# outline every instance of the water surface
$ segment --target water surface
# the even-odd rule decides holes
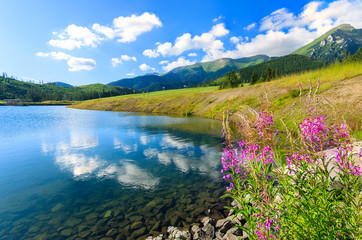
[[[219,173],[220,145],[220,122],[193,118],[179,118],[163,116],[144,116],[125,113],[79,110],[58,106],[39,106],[21,107],[1,106],[0,111],[0,220],[0,239],[74,239],[78,238],[97,239],[106,236],[116,239],[136,239],[150,233],[155,235],[163,231],[170,225],[186,227],[208,213],[207,209],[214,207],[220,202],[219,198],[224,192]]]

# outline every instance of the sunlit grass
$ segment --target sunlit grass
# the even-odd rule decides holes
[[[252,85],[246,84],[242,87],[231,89],[218,90],[217,86],[209,87],[191,88],[126,95],[85,101],[72,107],[86,109],[114,111],[144,112],[151,113],[174,114],[186,116],[195,116],[216,119],[222,119],[224,111],[237,112],[241,105],[246,105],[256,108],[260,107],[261,100],[267,90],[272,109],[275,113],[276,117],[293,121],[294,120],[298,121],[300,116],[299,92],[299,82],[302,86],[304,97],[309,91],[309,79],[314,89],[318,84],[318,77],[321,84],[318,93],[322,99],[326,98],[334,104],[338,114],[343,114],[353,129],[359,129],[361,125],[361,118],[362,110],[360,104],[358,104],[360,97],[361,78],[351,79],[362,74],[362,62],[354,62],[344,64],[337,64],[314,70],[282,77],[273,81]]]

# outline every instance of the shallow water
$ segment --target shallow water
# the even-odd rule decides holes
[[[99,239],[106,236],[116,239],[137,239],[151,232],[155,235],[163,231],[170,225],[186,227],[208,213],[206,210],[218,204],[224,188],[220,179],[220,122],[193,118],[178,118],[163,116],[146,116],[124,113],[69,109],[61,106],[41,106],[19,107],[2,106],[0,112],[0,239]]]

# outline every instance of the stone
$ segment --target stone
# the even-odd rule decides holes
[[[216,210],[212,209],[208,214],[208,216],[212,218],[212,219],[219,220],[224,218],[225,217],[222,211],[218,210]]]
[[[91,233],[91,231],[87,230],[79,233],[78,232],[78,237],[83,238],[87,238]]]
[[[138,221],[140,222],[135,222],[131,225],[130,229],[132,230],[136,229],[140,229],[143,225],[143,222],[142,222]]]
[[[89,221],[93,219],[97,219],[98,218],[98,214],[94,213],[91,213],[89,214],[85,217],[86,221]]]
[[[185,220],[186,220],[187,216],[188,217],[186,213],[183,211],[178,211],[177,214],[179,217]]]
[[[200,227],[196,225],[193,225],[191,228],[191,233],[194,234],[200,230]]]
[[[227,233],[223,236],[222,240],[239,240],[239,238],[231,233]]]
[[[111,217],[112,213],[112,212],[113,211],[110,210],[106,211],[106,212],[103,218],[106,218]]]
[[[117,235],[117,233],[118,233],[116,229],[113,228],[109,230],[106,234],[107,237],[115,237],[113,236]]]
[[[78,232],[81,232],[85,230],[88,230],[89,228],[87,225],[81,224],[79,225],[78,226]]]
[[[71,218],[67,220],[64,225],[69,227],[73,227],[81,223],[81,220],[76,218]]]
[[[230,216],[224,219],[221,219],[216,222],[216,228],[220,230],[220,232],[225,233],[235,225],[237,223],[234,221],[239,221],[235,219],[233,220],[232,218],[234,217]]]
[[[60,234],[61,235],[67,237],[71,236],[72,232],[72,229],[65,229],[61,231]]]
[[[127,236],[123,233],[122,233],[118,235],[117,236],[115,239],[116,240],[126,240]]]
[[[205,239],[209,239],[213,238],[215,234],[215,229],[213,225],[209,223],[205,225],[202,229],[202,230],[205,234],[205,238],[206,237]]]
[[[146,231],[147,230],[146,227],[143,227],[133,232],[132,235],[133,238],[137,238],[143,235]]]
[[[230,233],[236,236],[243,236],[243,232],[242,229],[235,227],[234,227],[230,229],[226,232],[226,234]]]
[[[158,231],[159,230],[161,226],[161,222],[159,221],[157,221],[153,226],[151,229],[151,231]]]
[[[212,224],[210,225],[215,226],[216,222],[215,219],[213,219],[209,217],[204,217],[201,221],[204,227],[205,226],[208,224]]]
[[[59,203],[57,204],[53,207],[51,211],[54,212],[61,210],[64,206],[63,204]]]
[[[178,222],[179,224],[180,219],[178,215],[174,215],[172,218],[171,216],[170,223],[172,226],[177,226]]]
[[[132,222],[139,222],[143,221],[143,217],[141,216],[133,216],[129,217],[129,220]]]

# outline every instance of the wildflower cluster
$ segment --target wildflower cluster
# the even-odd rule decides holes
[[[242,214],[248,223],[248,227],[238,226],[248,233],[250,239],[308,239],[312,238],[327,239],[358,239],[361,235],[361,220],[360,207],[362,203],[361,198],[361,171],[358,163],[362,154],[362,149],[358,155],[353,152],[353,148],[347,125],[336,120],[330,121],[327,116],[318,112],[313,115],[305,117],[293,132],[286,129],[287,139],[290,143],[283,143],[284,149],[290,149],[289,153],[281,155],[276,140],[278,133],[273,120],[273,112],[266,110],[258,112],[246,108],[235,115],[241,118],[238,134],[239,142],[235,137],[228,124],[224,123],[226,143],[221,159],[223,168],[224,179],[229,182],[227,197],[231,197],[239,203],[239,208],[232,208],[237,214]],[[326,152],[334,152],[334,157],[330,157]]]

